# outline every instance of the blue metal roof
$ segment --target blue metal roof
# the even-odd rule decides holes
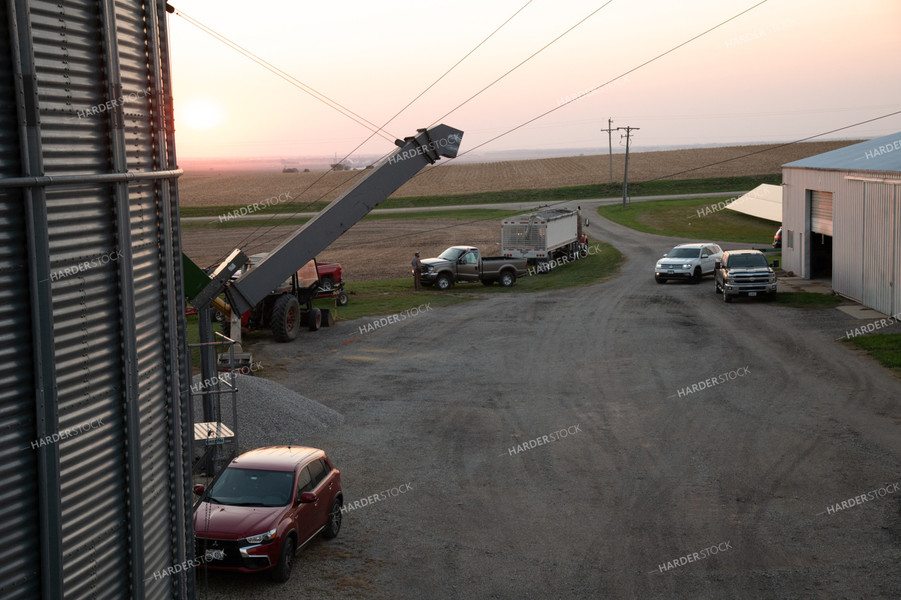
[[[845,147],[821,154],[785,164],[784,167],[795,167],[821,169],[887,172],[901,172],[901,132],[899,132]]]

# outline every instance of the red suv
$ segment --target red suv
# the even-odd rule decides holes
[[[326,539],[337,536],[341,526],[343,497],[339,472],[322,450],[299,446],[278,446],[252,450],[237,457],[217,476],[208,489],[201,485],[194,486],[194,493],[201,496],[194,513],[194,526],[196,553],[205,568],[250,572],[268,570],[273,579],[280,582],[288,581],[295,554],[321,532]]]

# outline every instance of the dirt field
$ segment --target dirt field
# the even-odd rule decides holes
[[[393,197],[472,193],[517,189],[540,189],[608,182],[609,178],[609,159],[607,154],[575,157],[473,164],[442,163],[426,169],[396,192]],[[184,206],[241,205],[288,193],[299,202],[333,199],[366,171],[324,172],[286,174],[278,172],[259,173],[219,172],[189,172],[179,179],[180,202]],[[754,145],[637,153],[630,154],[630,181],[643,181],[659,178],[775,146],[771,145]],[[686,179],[778,173],[782,164],[848,145],[855,142],[814,142],[791,145],[722,164],[682,173],[673,178]],[[614,175],[621,179],[624,166],[624,155],[614,155]]]
[[[494,255],[498,251],[500,237],[498,219],[474,223],[449,219],[416,220],[366,221],[359,223],[317,257],[320,262],[336,262],[341,263],[347,282],[408,276],[414,251],[420,251],[423,258],[435,256],[451,245],[462,244],[478,246],[482,252]],[[188,230],[182,235],[185,253],[201,266],[208,266],[220,260],[239,244],[253,229],[229,229],[225,230]],[[242,247],[247,254],[271,250],[279,241],[297,229],[292,226],[272,228],[261,240]]]

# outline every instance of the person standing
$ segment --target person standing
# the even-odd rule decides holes
[[[418,291],[420,288],[420,279],[422,270],[421,265],[420,254],[419,252],[415,252],[413,260],[411,262],[414,281],[414,290]]]

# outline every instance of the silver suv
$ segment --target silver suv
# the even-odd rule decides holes
[[[704,275],[713,274],[716,261],[722,258],[723,251],[717,244],[707,242],[703,243],[680,244],[676,246],[657,261],[655,268],[655,279],[660,285],[671,279],[679,279],[688,280],[695,284],[700,282]]]

